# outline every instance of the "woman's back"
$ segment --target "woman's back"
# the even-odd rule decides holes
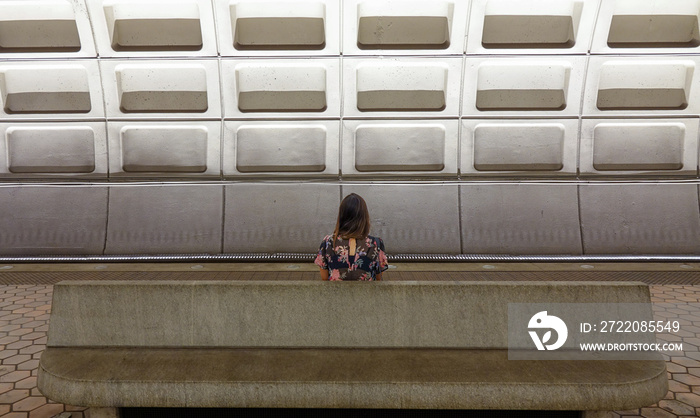
[[[329,280],[377,280],[381,273],[388,268],[387,260],[383,242],[380,238],[368,236],[364,239],[345,239],[329,235],[324,238],[315,261],[320,268],[328,271]]]
[[[321,276],[323,280],[381,280],[381,273],[388,268],[383,241],[379,238],[370,236],[370,219],[366,203],[363,198],[354,193],[350,193],[341,201],[334,233],[325,237],[321,245],[315,262],[321,269]]]

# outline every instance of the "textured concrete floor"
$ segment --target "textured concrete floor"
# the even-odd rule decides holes
[[[84,417],[85,408],[54,403],[43,397],[36,388],[36,377],[38,361],[45,347],[53,286],[49,284],[35,284],[46,280],[45,276],[27,275],[26,279],[35,283],[19,284],[0,284],[0,416],[9,418],[20,417]],[[683,343],[694,349],[678,357],[667,357],[670,390],[666,397],[657,404],[637,410],[611,412],[611,417],[641,416],[651,418],[700,416],[700,352],[693,347],[700,347],[700,283],[694,284],[675,284],[651,285],[653,302],[690,304],[691,309],[681,310],[666,310],[660,314],[668,318],[678,318],[682,321]],[[121,271],[128,270],[124,265],[100,267],[83,265],[72,267],[20,266],[14,271],[65,271],[108,270]],[[516,266],[512,265],[490,265],[485,269],[491,271],[526,272],[550,270],[563,271],[578,270],[581,266],[565,265],[555,268],[551,266]],[[160,271],[225,270],[212,266],[176,266],[158,265],[151,269]],[[688,267],[663,268],[658,266],[650,266],[649,270],[655,272],[652,277],[666,277],[674,271],[699,270],[700,266],[693,265]],[[583,268],[611,271],[644,271],[644,266],[626,265],[626,270],[610,265]],[[462,265],[462,270],[483,271],[484,267],[480,265]],[[258,266],[259,270],[289,269],[289,266]],[[0,283],[3,283],[3,275],[12,269],[0,267]],[[235,271],[251,271],[251,266],[238,266]],[[419,267],[405,266],[398,270],[415,271]],[[298,270],[313,271],[312,266],[303,266]],[[12,275],[12,283],[18,279]],[[674,341],[673,337],[667,337],[668,341]],[[697,311],[692,307],[697,303]]]

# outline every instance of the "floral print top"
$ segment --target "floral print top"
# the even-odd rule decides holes
[[[383,242],[380,238],[369,236],[365,239],[356,239],[356,248],[354,257],[349,255],[349,240],[337,238],[334,243],[332,234],[324,238],[315,261],[318,266],[329,271],[329,280],[333,281],[352,280],[376,280],[376,275],[388,269],[388,264]]]

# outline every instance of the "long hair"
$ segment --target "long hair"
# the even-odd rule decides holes
[[[370,227],[370,219],[366,203],[362,197],[354,193],[350,193],[340,202],[338,217],[333,236],[334,240],[338,237],[349,239],[347,238],[364,239],[369,235]]]

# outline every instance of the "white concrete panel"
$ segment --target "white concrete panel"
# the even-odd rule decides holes
[[[102,77],[105,88],[105,102],[108,119],[196,119],[219,118],[221,114],[218,69],[217,62],[213,60],[187,60],[135,61],[101,60]]]
[[[0,58],[18,58],[25,59],[71,57],[96,57],[96,52],[89,18],[83,0],[1,0],[0,5]]]
[[[467,58],[466,63],[462,115],[467,116],[477,115],[481,117],[525,116],[540,117],[569,117],[578,116],[580,109],[580,99],[587,57],[565,56],[552,57],[504,58]]]
[[[578,213],[578,201],[576,185],[531,184],[474,184],[460,186],[461,200],[461,213],[463,248],[464,253],[502,254],[582,254],[582,249]]]
[[[110,175],[122,177],[187,177],[220,176],[221,122],[178,122],[161,123],[145,122],[108,122],[110,154]]]
[[[340,198],[340,187],[336,184],[270,183],[242,183],[225,186],[225,195],[224,252],[240,253],[253,252],[296,252],[313,253],[317,252],[324,236],[332,233],[335,226]]]
[[[463,119],[461,138],[462,138],[460,168],[462,176],[507,176],[511,177],[548,176],[548,177],[575,176],[577,172],[577,155],[579,120],[479,120]]]
[[[462,58],[432,58],[348,58],[343,60],[343,75],[344,115],[348,117],[356,117],[369,118],[444,117],[459,116],[459,95]]]
[[[600,0],[537,0],[524,2],[516,0],[474,0],[471,7],[467,52],[479,54],[521,54],[525,53],[550,54],[584,54],[588,52]]]
[[[174,183],[164,184],[123,184],[110,186],[109,203],[109,218],[105,254],[148,254],[171,253],[220,253],[222,240],[223,204],[223,186],[210,184],[186,185]]]
[[[225,119],[249,119],[254,118],[277,119],[340,117],[340,87],[339,58],[331,59],[297,60],[290,59],[270,60],[221,60]]]
[[[590,57],[585,91],[583,116],[591,116],[674,115],[687,115],[700,113],[700,101],[695,93],[699,90],[700,76],[698,70],[700,63],[700,57],[692,56],[674,57],[670,56],[622,57],[599,57]]]
[[[407,253],[439,253],[456,254],[460,252],[458,186],[449,184],[346,184],[342,185],[342,195],[346,196],[350,193],[356,193],[363,197],[367,204],[371,221],[371,235],[383,238],[388,254]]]
[[[339,121],[226,121],[224,135],[223,176],[274,177],[321,177],[339,176]]]
[[[667,184],[627,184],[623,185],[590,183],[580,185],[580,208],[584,250],[585,254],[700,254],[700,208],[697,185]]]
[[[63,123],[0,123],[0,130],[3,140],[0,146],[0,176],[11,178],[63,178],[68,177],[103,178],[107,177],[107,152],[105,124],[101,122],[67,122]]]
[[[328,0],[215,0],[219,48],[221,56],[293,56],[340,55],[340,2]]]
[[[0,100],[2,104],[0,111],[0,119],[91,119],[103,117],[104,111],[98,67],[95,61],[79,60],[81,61],[44,61],[6,61],[0,63]]]
[[[658,1],[652,0],[607,0],[602,2],[596,26],[591,49],[591,53],[619,54],[630,53],[634,54],[645,53],[697,53],[700,47],[700,36],[698,30],[698,18],[700,14],[700,0],[690,0]]]
[[[698,119],[643,119],[639,120],[621,119],[605,119],[591,120],[585,119],[582,123],[580,162],[581,175],[614,175],[693,176],[697,175],[698,155]]]
[[[343,139],[342,170],[343,176],[387,177],[400,176],[409,177],[428,176],[457,177],[458,120],[426,120],[422,121],[410,120],[375,121],[344,120],[343,125]]]
[[[105,242],[108,192],[106,187],[90,185],[84,186],[61,185],[14,184],[0,186],[0,255],[101,255]]]
[[[465,0],[412,1],[394,0],[348,0],[343,2],[343,55],[406,55],[461,54],[464,50],[469,1]]]
[[[93,26],[98,51],[101,57],[143,57],[166,56],[217,56],[217,49],[213,10],[210,0],[87,0]]]

